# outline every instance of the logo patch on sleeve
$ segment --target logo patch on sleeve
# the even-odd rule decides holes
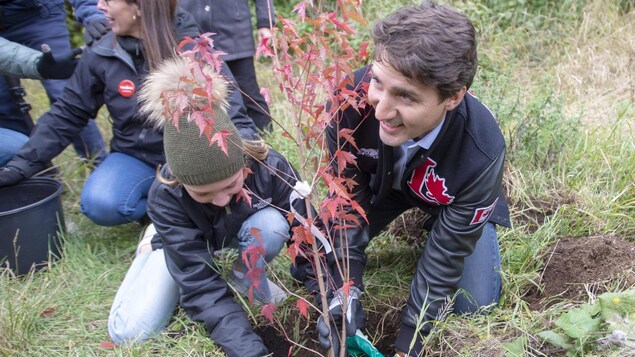
[[[490,216],[495,207],[498,200],[498,197],[490,206],[476,209],[473,218],[470,223],[470,225],[478,224],[486,221]]]

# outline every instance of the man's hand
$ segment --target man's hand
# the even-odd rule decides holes
[[[106,18],[100,18],[90,22],[85,28],[84,34],[83,36],[85,44],[88,46],[92,45],[93,42],[98,40],[110,30],[110,26]]]
[[[346,317],[346,336],[349,337],[355,335],[357,330],[364,327],[364,315],[362,306],[359,298],[363,292],[356,287],[351,286],[347,297],[342,288],[338,289],[333,296],[329,304],[330,326],[325,323],[322,315],[318,319],[317,326],[319,342],[322,347],[326,349],[331,348],[331,342],[328,337],[331,336],[333,343],[333,350],[337,356],[339,353],[340,343],[338,330],[341,329],[343,318]],[[347,301],[346,312],[343,311],[344,301]]]
[[[83,51],[79,48],[73,49],[71,51],[58,56],[54,57],[49,46],[43,43],[42,48],[43,54],[37,64],[37,69],[41,77],[45,79],[64,79],[68,78],[72,75],[78,60],[77,56]]]
[[[26,178],[24,174],[17,170],[10,167],[2,167],[0,170],[0,187],[11,186],[16,184],[20,182]]]

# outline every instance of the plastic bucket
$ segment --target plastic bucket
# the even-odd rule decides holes
[[[62,191],[62,184],[57,180],[50,178],[32,178],[23,181],[17,185],[0,188],[0,260],[3,268],[8,266],[17,275],[25,274],[33,268],[38,269],[45,266],[48,261],[56,259],[60,256],[61,241],[58,237],[59,232],[64,232],[64,221],[60,195]]]

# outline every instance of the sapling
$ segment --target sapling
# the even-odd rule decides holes
[[[358,0],[339,0],[329,8],[321,1],[303,1],[295,6],[293,13],[297,16],[296,20],[279,17],[271,41],[267,39],[260,43],[257,50],[259,55],[272,58],[273,72],[290,110],[292,129],[288,129],[275,117],[271,121],[280,127],[284,135],[297,150],[298,158],[297,168],[306,182],[295,187],[297,194],[305,200],[307,216],[302,218],[295,212],[289,212],[289,220],[298,220],[303,224],[294,228],[288,252],[293,261],[299,256],[310,260],[316,271],[322,317],[329,327],[329,292],[336,290],[324,267],[326,257],[323,250],[334,245],[328,230],[316,228],[330,223],[335,230],[359,223],[351,211],[355,211],[365,220],[365,211],[353,200],[350,193],[355,184],[353,180],[344,178],[340,175],[346,166],[356,164],[356,156],[340,149],[331,157],[326,149],[325,129],[335,113],[348,107],[356,109],[366,101],[350,88],[354,71],[368,60],[367,42],[354,49],[350,42],[357,33],[355,26],[365,24]],[[212,145],[227,146],[226,135],[213,130],[213,123],[206,119],[212,115],[210,106],[188,111],[190,101],[203,100],[210,101],[212,76],[206,74],[204,67],[208,65],[218,71],[221,65],[220,52],[214,50],[212,34],[204,34],[196,39],[188,38],[180,44],[180,48],[189,43],[194,45],[193,49],[181,53],[190,59],[192,75],[207,82],[206,87],[197,87],[187,93],[165,93],[178,99],[171,117],[180,118],[184,113],[190,121],[195,122]],[[356,147],[351,130],[338,130],[338,141]],[[348,281],[348,267],[346,261],[336,264],[337,272]],[[347,310],[350,281],[343,288],[342,311]],[[321,183],[329,192],[325,200],[316,200],[316,192]],[[317,308],[301,297],[297,306],[305,317],[307,307]],[[264,306],[261,311],[272,322],[275,306]],[[346,318],[342,321],[340,341],[346,341]],[[242,257],[248,267],[252,258],[247,250]],[[261,272],[248,272],[254,281]],[[303,32],[297,30],[300,24],[311,30]],[[241,197],[249,201],[249,192],[243,192]],[[347,350],[341,347],[339,356],[344,356]],[[334,349],[330,348],[328,356],[335,356]],[[319,201],[317,212],[312,207]]]

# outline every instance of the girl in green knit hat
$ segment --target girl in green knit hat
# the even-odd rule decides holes
[[[206,67],[206,80],[212,83],[212,96],[196,95],[194,88],[206,88],[202,77],[194,75],[188,59],[178,58],[165,63],[149,76],[141,94],[143,112],[164,130],[164,147],[167,163],[158,172],[148,197],[148,213],[153,223],[141,243],[137,255],[116,296],[109,318],[109,333],[116,343],[140,341],[164,330],[178,301],[192,319],[204,323],[212,339],[230,356],[262,356],[268,353],[261,338],[254,333],[241,304],[236,303],[232,289],[244,294],[255,304],[278,303],[285,299],[287,293],[267,278],[266,266],[279,252],[290,236],[292,227],[285,216],[291,210],[289,199],[299,175],[284,157],[270,148],[263,141],[243,140],[227,116],[225,98],[228,89],[226,81]],[[214,253],[226,247],[237,248],[240,254],[227,273],[223,272],[216,262]],[[305,215],[305,203],[299,199],[293,208]],[[174,111],[186,96],[188,106],[184,111]],[[206,115],[193,114],[206,108]]]

